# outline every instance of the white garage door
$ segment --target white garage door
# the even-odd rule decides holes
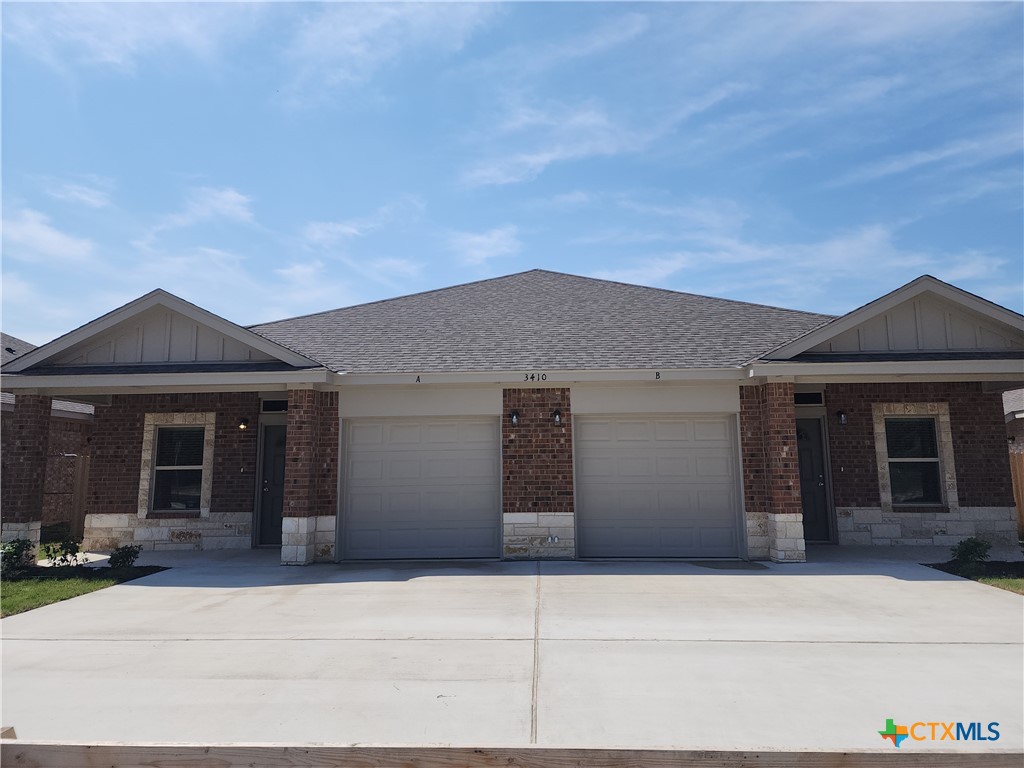
[[[575,427],[578,546],[581,557],[733,557],[739,555],[739,509],[735,437],[732,416],[603,416],[599,417],[577,417]]]
[[[363,419],[347,421],[345,496],[342,532],[344,557],[351,559],[452,558],[497,557],[500,553],[500,472],[498,419],[437,418],[433,419]]]

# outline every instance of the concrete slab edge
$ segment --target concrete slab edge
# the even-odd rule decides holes
[[[0,745],[0,761],[5,767],[16,766],[58,768],[126,768],[130,766],[159,766],[163,767],[215,765],[221,768],[259,765],[268,768],[339,766],[350,768],[441,768],[456,765],[466,768],[503,766],[517,768],[567,768],[584,765],[600,768],[690,768],[734,768],[738,766],[774,768],[887,766],[891,765],[948,768],[983,766],[990,768],[1019,768],[1024,752],[998,751],[979,753],[935,751],[758,751],[558,748],[546,747],[340,746],[267,744],[226,744],[222,745],[97,743],[93,744],[9,741]]]

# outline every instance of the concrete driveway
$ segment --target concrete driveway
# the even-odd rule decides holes
[[[277,566],[275,552],[152,554],[171,571],[2,620],[3,726],[13,726],[21,740],[513,746],[657,747],[691,749],[776,749],[893,750],[879,735],[889,717],[906,726],[915,722],[998,722],[999,741],[909,741],[900,752],[932,749],[1001,752],[1023,749],[1022,721],[1024,598],[909,563],[836,559],[833,549],[828,562],[789,565],[720,563],[712,567],[680,563],[503,563]]]

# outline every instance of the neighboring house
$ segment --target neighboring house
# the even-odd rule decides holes
[[[87,442],[91,429],[94,409],[92,405],[53,399],[48,444],[46,448],[46,464],[42,483],[44,491],[41,522],[43,526],[61,523],[67,524],[72,534],[81,537],[84,531],[84,506],[88,467]],[[8,461],[16,455],[13,449],[14,431],[12,423],[16,397],[7,391],[0,394],[0,411],[3,415],[0,430],[0,453],[3,465],[0,475],[0,483],[10,477]],[[34,349],[34,345],[5,333],[0,333],[0,355],[3,367],[21,355]]]
[[[1003,402],[1006,424],[1013,490],[1017,511],[1018,533],[1024,541],[1024,388],[1003,393]]]
[[[4,534],[30,533],[42,502],[30,479],[42,466],[51,396],[96,401],[85,545],[101,549],[132,541],[155,549],[280,547],[282,562],[416,558],[730,557],[803,561],[806,541],[869,545],[952,544],[972,534],[1003,544],[1017,539],[1000,393],[1024,384],[1024,317],[927,275],[840,318],[535,270],[525,273],[244,328],[162,291],[155,291],[7,364],[2,389],[19,394],[14,415],[25,436],[5,474]]]

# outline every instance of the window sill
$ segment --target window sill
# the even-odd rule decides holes
[[[947,513],[950,511],[948,506],[941,504],[893,504],[893,512],[926,512]]]
[[[146,519],[197,519],[201,517],[201,510],[161,510],[159,511],[149,511],[146,515]]]

